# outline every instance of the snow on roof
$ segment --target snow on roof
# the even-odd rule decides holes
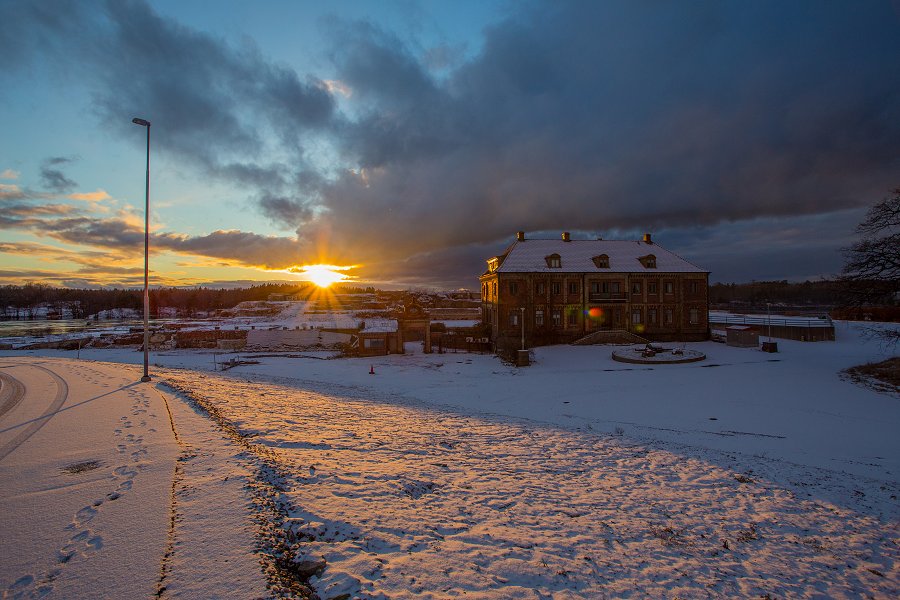
[[[392,333],[396,332],[398,328],[398,324],[396,320],[375,320],[371,321],[366,321],[365,328],[359,332],[365,334],[378,333]]]
[[[566,273],[599,272],[661,272],[704,273],[708,272],[654,243],[625,240],[575,240],[567,241],[552,239],[528,239],[517,241],[511,246],[497,271],[502,273],[523,272],[562,272]],[[596,267],[592,259],[603,254],[608,256],[609,268]],[[656,268],[645,268],[639,259],[652,254],[656,259]],[[560,255],[560,267],[549,267],[545,258],[554,254]]]

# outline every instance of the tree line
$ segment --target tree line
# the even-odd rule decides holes
[[[840,289],[836,282],[828,280],[796,282],[781,281],[754,281],[747,283],[717,283],[709,286],[709,296],[711,305],[743,304],[755,307],[764,307],[768,303],[801,307],[805,306],[828,307],[840,305],[842,300]]]
[[[28,283],[20,286],[12,285],[0,286],[0,319],[31,319],[48,312],[73,318],[87,318],[104,310],[125,309],[143,310],[143,289],[80,289],[58,288],[39,283]],[[272,294],[296,294],[309,290],[311,285],[286,284],[262,284],[249,287],[228,289],[203,287],[191,288],[156,288],[149,291],[150,309],[151,315],[157,316],[162,308],[174,310],[178,316],[189,316],[233,307],[241,302],[265,300]]]

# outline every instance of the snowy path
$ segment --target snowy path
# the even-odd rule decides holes
[[[420,406],[395,397],[369,402],[370,389],[337,397],[265,381],[168,370],[164,379],[216,410],[253,445],[270,450],[285,474],[286,527],[302,560],[327,559],[327,567],[313,583],[324,599],[346,594],[368,598],[442,598],[468,595],[481,598],[724,597],[896,597],[900,592],[897,485],[761,458],[748,468],[748,457],[662,444],[641,445],[603,434],[563,429],[522,420],[484,418]]]
[[[233,591],[244,597],[264,595],[265,583],[255,557],[253,534],[241,472],[240,450],[224,438],[207,419],[149,385],[136,383],[140,371],[131,367],[68,360],[4,358],[0,360],[0,526],[0,596],[12,598],[147,597],[162,591],[164,597],[226,597]],[[181,430],[180,447],[175,442],[167,398]],[[233,567],[238,575],[223,579],[220,570]],[[222,473],[234,476],[232,484],[221,484]],[[201,507],[194,495],[204,498]]]
[[[22,389],[21,401],[0,420],[0,507],[0,527],[3,531],[3,551],[0,555],[0,589],[5,597],[88,597],[100,589],[116,589],[146,597],[155,591],[159,573],[159,559],[165,547],[173,456],[168,419],[164,408],[151,402],[137,385],[114,373],[118,370],[62,361],[26,361],[3,359],[4,382],[15,380]]]

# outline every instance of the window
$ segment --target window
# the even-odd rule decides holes
[[[639,309],[635,309],[632,313],[632,323],[635,324],[639,324],[642,322],[641,317],[641,312]]]
[[[551,293],[555,295],[559,295],[561,292],[561,283],[559,282],[552,282],[551,285]]]
[[[519,326],[519,310],[511,310],[509,314],[509,326]]]
[[[656,269],[656,259],[655,255],[650,254],[643,257],[639,257],[638,259],[644,268],[652,269]]]
[[[673,282],[669,281],[666,281],[664,285],[664,293],[667,294],[673,294],[674,292],[674,287]]]
[[[535,326],[544,326],[544,311],[541,309],[537,309],[534,314]]]
[[[608,255],[602,254],[603,255],[596,256],[591,259],[597,268],[609,268],[609,259]]]
[[[487,298],[487,284],[482,284],[482,291],[481,289],[482,294],[482,298],[483,300]]]
[[[568,290],[569,294],[578,294],[579,290],[579,286],[578,282],[569,282],[568,285]]]
[[[368,349],[384,349],[385,345],[385,339],[366,338],[364,341],[364,347]]]
[[[537,295],[541,295],[545,294],[545,284],[542,282],[537,282],[535,286],[535,292]]]
[[[600,293],[600,282],[591,282],[590,285],[590,291],[593,295],[594,294]]]
[[[690,292],[696,294],[699,290],[699,282],[697,281],[690,281],[689,286]]]
[[[691,325],[699,324],[699,310],[695,308],[694,309],[690,309],[689,314],[689,321]]]
[[[658,293],[658,284],[655,282],[648,282],[647,288],[648,294],[652,294],[654,295]]]
[[[549,268],[561,268],[561,259],[560,255],[556,254],[552,254],[544,258]]]
[[[517,295],[518,293],[518,283],[516,282],[510,282],[509,285],[509,294],[512,295]]]
[[[635,294],[641,294],[641,283],[639,282],[634,282],[632,286],[632,293]]]
[[[557,308],[552,310],[552,323],[555,328],[561,326],[562,320],[562,316],[561,309]]]
[[[648,310],[648,320],[649,324],[651,324],[655,325],[657,322],[657,311],[655,308],[651,308],[649,309]]]
[[[615,294],[620,294],[621,286],[620,282],[601,282],[601,293],[608,294],[610,293]]]
[[[497,284],[498,283],[494,282],[492,284],[492,294],[495,298],[497,294]]]
[[[575,310],[571,310],[568,314],[568,325],[573,326],[577,325],[578,320],[578,316],[576,311]]]
[[[664,312],[665,318],[665,323],[671,325],[673,322],[674,318],[674,314],[672,309],[670,308],[666,308]]]

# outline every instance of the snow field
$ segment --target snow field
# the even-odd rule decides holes
[[[363,598],[526,597],[724,597],[772,596],[895,597],[898,590],[896,487],[863,480],[828,481],[828,471],[764,460],[757,471],[747,472],[745,460],[696,450],[681,451],[534,423],[465,416],[442,410],[311,393],[293,386],[215,376],[205,376],[201,386],[190,372],[166,372],[165,379],[218,408],[252,443],[272,448],[283,471],[291,474],[286,483],[290,518],[285,525],[297,540],[301,559],[325,558],[329,564],[314,585],[324,599],[346,593]],[[843,491],[846,485],[859,488],[841,504],[819,497],[819,487]],[[774,482],[768,471],[797,483],[794,487]]]
[[[843,380],[841,369],[886,358],[885,349],[862,339],[858,325],[838,323],[837,342],[809,344],[780,340],[776,356],[712,343],[689,344],[709,357],[692,365],[629,366],[611,361],[610,348],[558,346],[534,349],[534,366],[518,370],[489,355],[457,353],[423,355],[414,343],[408,355],[336,360],[236,353],[260,362],[213,374],[214,355],[199,350],[152,353],[154,387],[137,385],[138,368],[92,361],[140,362],[142,353],[127,349],[82,351],[80,362],[64,351],[0,351],[0,374],[19,372],[29,391],[19,403],[13,386],[0,386],[0,481],[36,481],[69,462],[66,444],[82,439],[85,460],[131,434],[124,455],[146,447],[135,482],[161,463],[177,512],[141,510],[147,502],[167,504],[163,496],[144,495],[132,510],[161,541],[162,571],[152,582],[172,597],[264,596],[263,562],[271,594],[290,588],[273,558],[285,543],[299,562],[327,558],[327,565],[312,582],[322,598],[507,597],[601,598],[606,597],[898,597],[900,406],[896,398]],[[0,586],[10,597],[29,597],[49,583],[59,591],[83,569],[95,568],[114,535],[90,525],[104,540],[103,552],[76,553],[60,572],[51,558],[73,535],[65,528],[83,507],[54,483],[41,498],[46,512],[36,521],[20,497],[0,497],[10,521],[40,522],[22,545],[40,568],[24,569],[0,559]],[[127,416],[141,397],[157,410],[167,400],[181,441],[168,438],[170,460],[151,451],[157,437]],[[57,370],[76,397],[94,398],[93,383],[106,381],[121,401],[95,416],[80,412],[98,401],[52,409],[59,383],[34,365]],[[121,594],[120,581],[88,579],[104,595]],[[119,481],[103,459],[93,472],[106,487]],[[14,439],[47,421],[3,457]],[[131,430],[115,422],[125,417]]]
[[[215,425],[178,398],[158,392],[152,384],[136,383],[142,371],[135,367],[86,361],[1,357],[0,405],[8,406],[7,391],[21,392],[18,402],[0,418],[0,598],[183,597],[262,597],[266,590],[255,549],[255,535],[246,488],[248,469],[238,447],[229,443]],[[174,432],[168,406],[177,424]]]

